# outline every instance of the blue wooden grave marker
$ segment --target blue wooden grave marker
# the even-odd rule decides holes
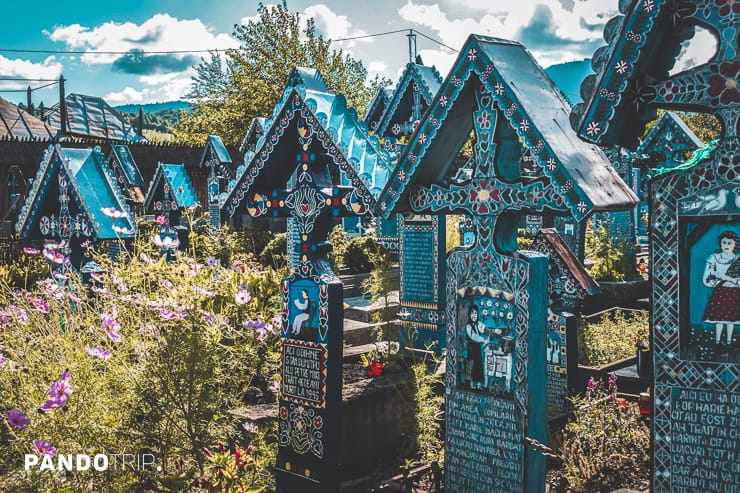
[[[89,240],[94,242],[105,241],[109,243],[132,238],[135,233],[135,223],[124,198],[100,148],[75,149],[64,148],[57,144],[48,148],[45,152],[28,196],[16,224],[16,231],[22,241],[64,241],[67,245],[62,253],[69,257],[71,266],[78,270],[84,261],[84,251],[81,244]],[[106,215],[103,210],[113,209],[125,213],[125,217],[113,218]]]
[[[198,204],[197,196],[184,164],[168,164],[159,162],[148,188],[144,203],[145,213],[160,217],[164,220],[160,227],[160,237],[176,239],[179,241],[179,248],[184,249],[187,245],[189,230],[180,224],[183,213],[185,209],[195,208]]]
[[[258,139],[255,152],[230,189],[226,202],[227,215],[232,215],[244,201],[251,217],[281,216],[292,218],[297,231],[299,262],[292,274],[283,283],[281,386],[279,401],[277,480],[278,492],[336,492],[339,488],[343,330],[343,300],[342,283],[331,270],[326,255],[330,245],[327,240],[333,221],[341,217],[366,214],[374,203],[374,198],[356,170],[374,166],[373,160],[388,160],[387,152],[380,149],[377,139],[368,136],[353,109],[347,109],[343,97],[308,85],[298,84],[287,87],[270,120],[265,121],[265,134]],[[345,174],[352,187],[338,186],[332,182],[332,176]]]
[[[599,286],[591,277],[574,253],[554,228],[542,228],[531,244],[530,249],[549,256],[548,291],[547,352],[546,356],[547,366],[547,404],[550,415],[559,415],[570,409],[568,398],[577,386],[578,366],[577,314],[578,303],[588,296],[593,296],[600,292]]]
[[[208,167],[207,190],[207,199],[208,201],[207,210],[209,214],[209,225],[212,231],[220,231],[221,223],[221,208],[225,199],[225,192],[228,182],[234,178],[234,166],[230,155],[220,136],[208,135],[203,154],[200,160],[199,167]]]
[[[739,65],[737,41],[739,4],[731,2],[700,0],[695,1],[635,0],[619,3],[621,15],[607,23],[604,34],[610,45],[599,49],[593,57],[597,74],[586,79],[581,88],[586,101],[576,106],[570,120],[581,136],[588,141],[633,146],[657,107],[689,111],[713,112],[723,123],[723,136],[697,153],[691,161],[665,169],[650,182],[650,215],[652,300],[651,341],[654,369],[653,423],[652,432],[653,458],[652,491],[658,493],[707,491],[740,492],[738,419],[740,415],[740,344],[734,328],[740,321],[740,289],[737,277],[736,252],[740,231],[740,175],[737,169],[740,99],[737,81]],[[668,75],[684,41],[691,38],[698,25],[713,32],[718,45],[715,55],[707,62],[674,75]]]
[[[447,430],[445,457],[446,490],[458,492],[544,492],[545,459],[530,440],[546,443],[547,410],[545,384],[548,259],[538,252],[517,250],[516,229],[524,214],[553,213],[583,219],[590,211],[632,206],[637,199],[607,164],[604,154],[594,146],[582,145],[568,127],[566,104],[528,52],[519,43],[480,36],[471,36],[406,147],[391,179],[378,200],[378,207],[387,215],[398,212],[467,214],[475,230],[474,245],[453,250],[446,261],[447,370],[445,379]],[[475,133],[474,165],[468,178],[456,179],[455,157],[473,129]],[[524,155],[535,156],[526,167],[521,164]]]

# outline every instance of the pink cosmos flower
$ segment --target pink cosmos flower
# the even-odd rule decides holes
[[[235,303],[238,305],[243,305],[247,303],[251,300],[251,296],[247,290],[245,289],[239,289],[235,294]]]
[[[25,430],[30,423],[30,419],[19,410],[17,409],[12,409],[8,411],[5,417],[10,425],[21,430]]]
[[[123,218],[128,217],[128,213],[123,211],[120,211],[115,208],[111,207],[107,208],[102,208],[100,209],[105,215],[114,219]]]
[[[163,225],[166,223],[166,218],[163,216],[157,216],[156,219],[155,219],[158,224]]]
[[[96,347],[84,346],[89,355],[100,358],[104,360],[109,359],[111,355],[108,350],[104,350],[100,347]]]
[[[156,235],[151,237],[152,241],[158,248],[163,249],[170,249],[179,247],[180,242],[178,239],[167,236]]]
[[[112,313],[106,313],[101,315],[102,322],[102,326],[104,330],[110,339],[114,342],[120,342],[122,337],[118,333],[121,327],[116,318],[116,313],[115,308]]]
[[[37,255],[41,253],[38,249],[30,247],[24,247],[23,250],[23,252],[29,255]]]
[[[68,258],[61,253],[49,248],[45,248],[43,252],[44,257],[50,262],[59,265],[64,264],[68,262]]]
[[[159,313],[162,318],[166,320],[181,320],[185,318],[188,314],[187,312],[179,312],[166,309],[159,309]]]
[[[135,230],[131,228],[119,227],[113,224],[112,228],[114,232],[120,235],[133,235],[135,232]]]
[[[29,297],[29,301],[36,310],[44,314],[48,314],[50,310],[50,304],[38,296],[32,295]]]
[[[55,448],[51,446],[49,442],[40,440],[34,440],[33,445],[34,443],[33,450],[37,455],[42,456],[55,457]]]
[[[0,366],[4,365],[7,361],[7,360],[1,353],[0,355]]]
[[[43,412],[56,410],[62,407],[67,401],[69,395],[72,391],[72,388],[69,384],[70,374],[68,370],[65,370],[62,375],[61,379],[52,383],[48,394],[50,398],[41,406],[40,410]]]

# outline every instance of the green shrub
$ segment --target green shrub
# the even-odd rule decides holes
[[[562,461],[561,486],[555,491],[583,492],[610,491],[622,488],[643,489],[648,481],[650,440],[650,430],[640,416],[636,404],[617,399],[616,378],[612,378],[607,389],[591,380],[584,397],[573,399],[574,412],[572,421],[566,424],[561,437],[561,445],[558,457]]]
[[[581,319],[578,332],[579,363],[586,366],[598,366],[636,355],[636,341],[643,337],[649,324],[648,313],[640,311],[628,311],[626,316],[622,310],[616,310],[605,314],[598,322],[591,322]]]
[[[248,447],[254,438],[235,434],[240,424],[230,412],[235,407],[272,401],[279,359],[278,321],[272,318],[281,312],[279,272],[259,272],[254,264],[227,265],[197,261],[206,256],[206,243],[192,242],[193,255],[178,252],[173,262],[166,262],[149,242],[139,241],[116,262],[106,257],[95,257],[104,273],[93,289],[71,277],[63,287],[48,278],[20,292],[0,278],[0,483],[3,491],[25,492],[40,491],[70,492],[91,491],[127,492],[148,490],[166,492],[195,491],[197,481],[210,466],[204,448],[223,442],[235,447]],[[34,440],[47,440],[59,454],[152,454],[161,470],[120,467],[103,472],[72,472],[65,474],[24,470],[24,454],[32,452]],[[267,461],[260,459],[250,470],[251,488],[272,487],[272,478]],[[56,410],[38,411],[50,401],[50,389],[59,384],[65,371],[69,371],[67,398]],[[25,429],[13,426],[7,417],[15,409],[30,419]],[[270,456],[274,448],[274,444],[253,452],[254,457]],[[236,240],[225,237],[225,245]]]
[[[377,244],[373,238],[368,236],[362,236],[350,239],[346,244],[342,257],[344,266],[348,269],[350,273],[363,273],[370,272],[372,266],[371,255],[380,251],[383,247]]]
[[[281,268],[287,265],[287,233],[277,233],[266,245],[260,254],[260,260],[263,264],[271,266],[274,268]]]
[[[591,263],[587,268],[590,274],[597,280],[612,281],[618,281],[634,279],[640,277],[635,268],[631,263],[631,259],[634,255],[633,248],[623,241],[615,239],[608,229],[609,215],[605,212],[605,219],[595,227],[588,230],[585,236],[585,256]]]

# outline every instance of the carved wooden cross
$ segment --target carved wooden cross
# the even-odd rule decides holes
[[[249,197],[247,208],[251,217],[260,217],[270,214],[276,217],[292,217],[297,225],[300,242],[298,246],[301,258],[301,265],[307,263],[319,254],[327,251],[329,247],[327,242],[333,218],[360,215],[367,213],[367,206],[357,194],[354,188],[336,186],[332,185],[329,161],[311,151],[312,135],[308,128],[299,126],[299,139],[301,147],[296,159],[299,163],[297,184],[291,189],[274,190],[268,194],[254,193]]]

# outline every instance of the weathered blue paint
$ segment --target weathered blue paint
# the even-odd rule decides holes
[[[537,252],[517,251],[516,229],[525,213],[549,213],[571,215],[581,222],[591,210],[633,206],[637,199],[609,166],[603,153],[594,146],[582,146],[565,124],[566,104],[526,50],[518,43],[472,35],[412,136],[377,204],[385,214],[411,210],[416,214],[445,213],[468,215],[475,235],[471,245],[452,250],[447,258],[447,354],[446,393],[447,397],[446,490],[478,492],[544,492],[545,457],[524,442],[527,438],[546,443],[547,406],[546,401],[547,257]],[[465,174],[455,168],[455,157],[473,129],[475,133],[474,156]],[[478,305],[481,312],[507,306],[495,317],[488,313],[474,324],[470,323],[470,306]],[[600,188],[610,186],[608,197]],[[481,365],[465,361],[481,359]],[[477,325],[476,334],[467,327]],[[471,341],[481,345],[479,352]],[[596,159],[604,166],[593,166]]]
[[[737,336],[733,331],[739,307],[731,247],[740,228],[740,177],[736,170],[740,108],[740,93],[736,85],[738,61],[737,5],[730,2],[703,0],[677,2],[665,0],[636,0],[620,3],[621,16],[607,23],[605,37],[611,45],[599,49],[593,58],[597,74],[585,80],[581,89],[586,102],[576,106],[570,119],[582,138],[595,142],[633,146],[657,108],[712,112],[722,120],[724,133],[711,154],[691,166],[657,175],[650,183],[650,203],[651,271],[653,308],[651,324],[654,371],[653,473],[652,490],[658,493],[681,491],[738,491],[740,477],[735,466],[740,452],[736,421],[740,411],[740,371]],[[719,47],[710,62],[673,75],[668,74],[679,53],[681,43],[692,36],[697,25],[714,32]]]

